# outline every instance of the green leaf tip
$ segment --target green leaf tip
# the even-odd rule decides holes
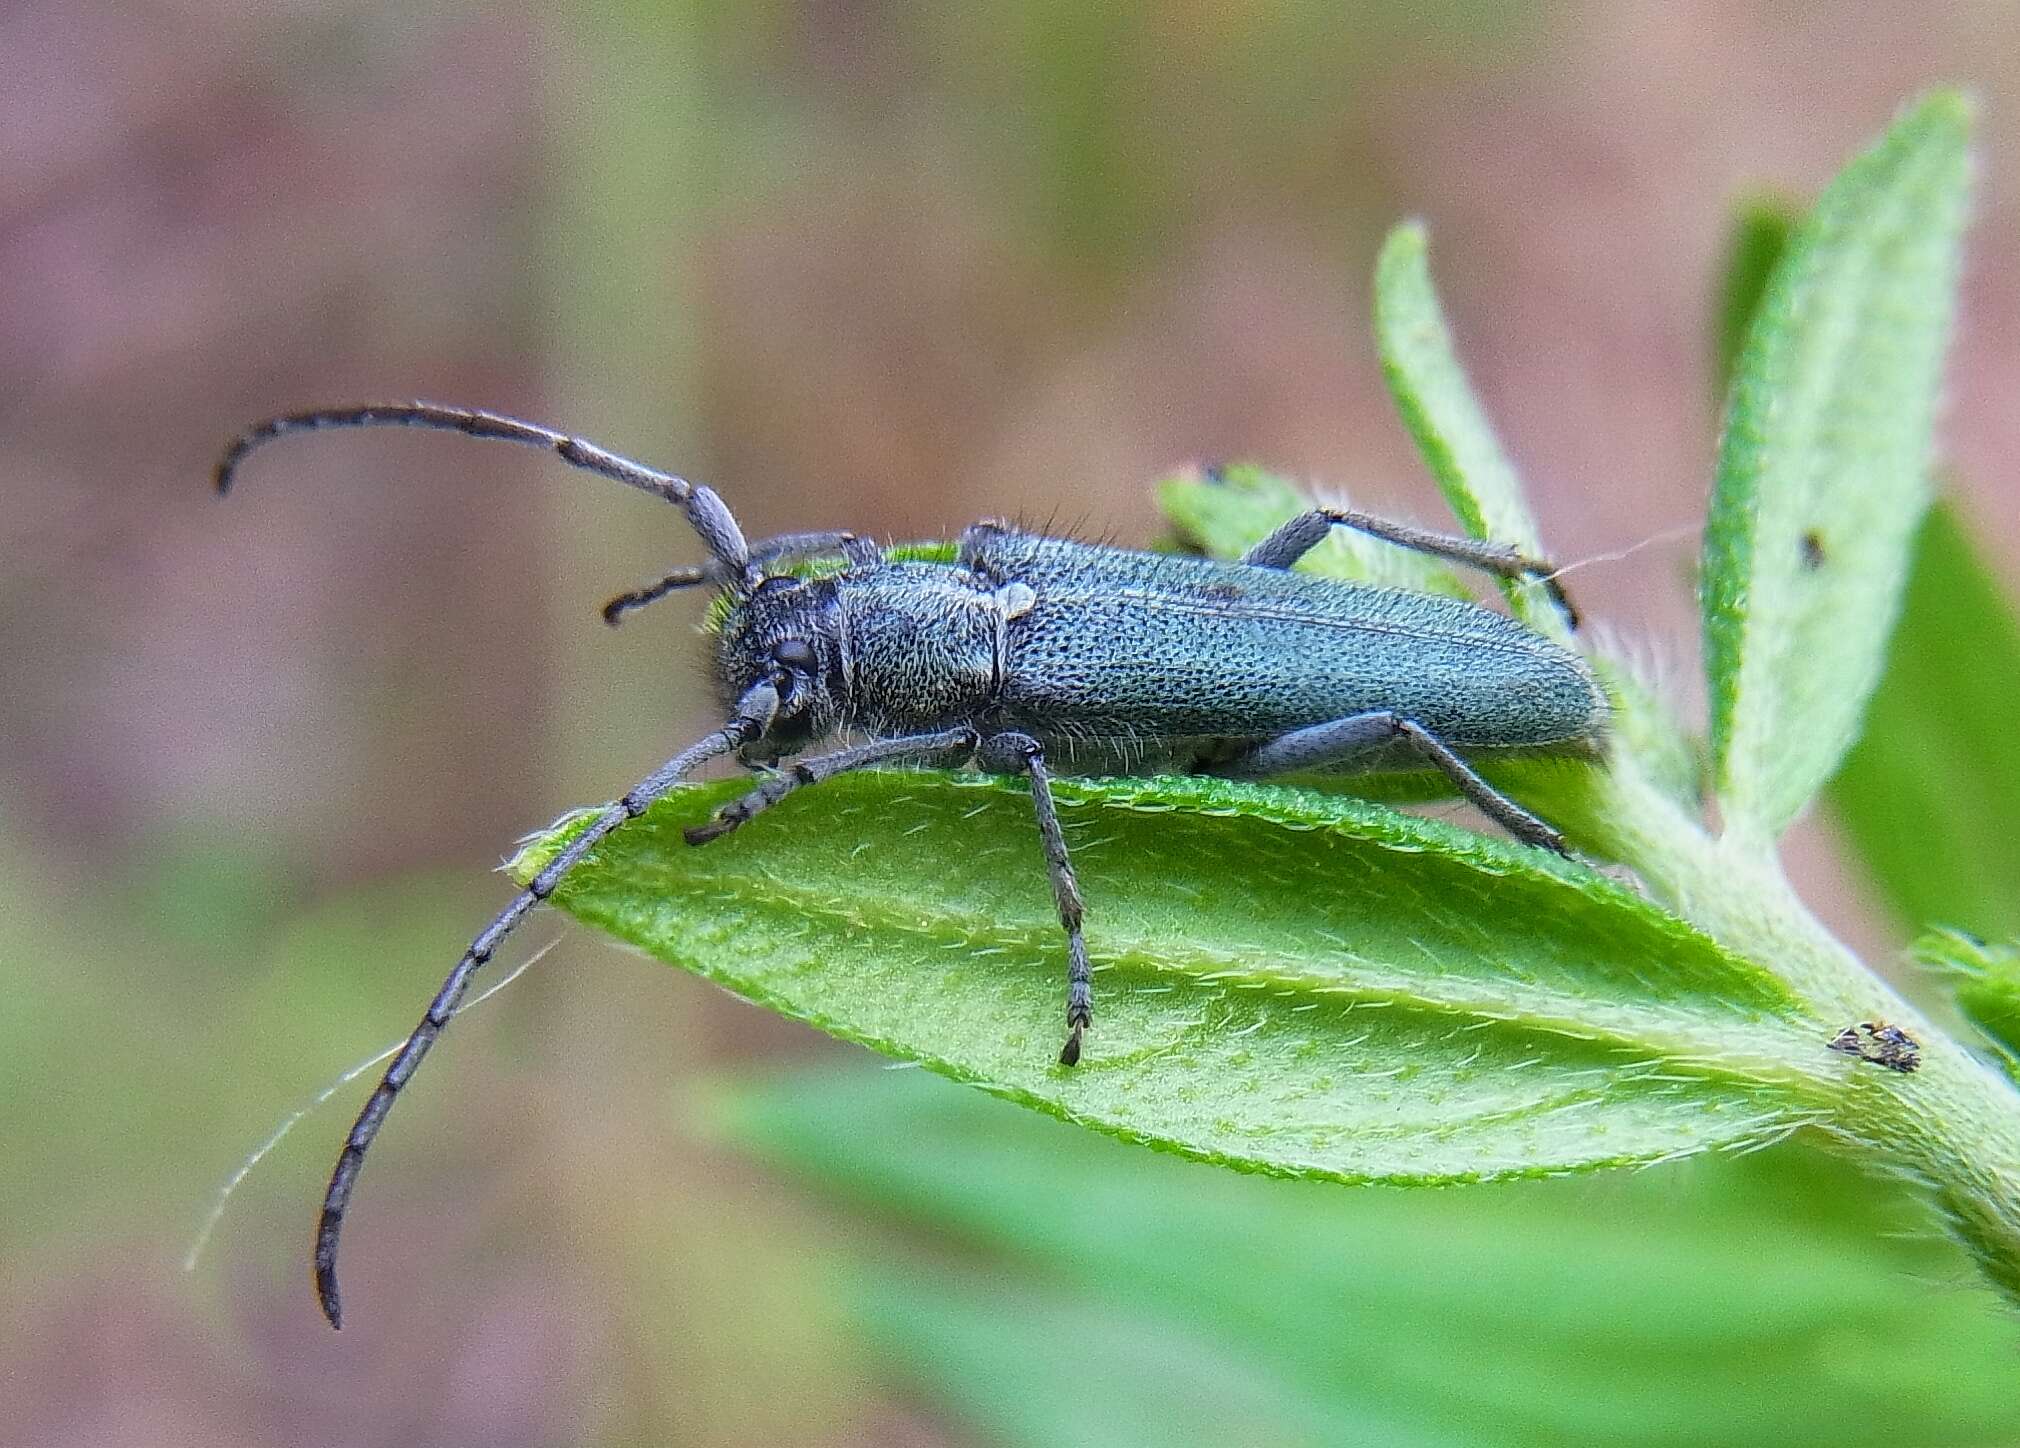
[[[1716,778],[1728,831],[1759,841],[1771,840],[1829,778],[1852,740],[1878,675],[1906,575],[1913,532],[1930,496],[1929,470],[1942,355],[1949,328],[1967,196],[1969,101],[1942,91],[1917,104],[1831,183],[1776,262],[1736,364],[1706,535],[1701,593]]]
[[[1714,365],[1717,388],[1721,400],[1730,385],[1732,373],[1772,271],[1784,253],[1801,216],[1801,208],[1785,197],[1763,194],[1743,200],[1737,208],[1728,242],[1716,300]]]
[[[573,915],[764,1005],[848,1039],[1120,1137],[1250,1171],[1351,1181],[1431,1182],[1555,1174],[1761,1143],[1817,1117],[1837,1078],[1814,1022],[1774,978],[1596,873],[1543,854],[1356,800],[1291,789],[1194,778],[1059,780],[1056,789],[1089,906],[1088,944],[1096,963],[1096,1029],[1079,1068],[1054,1063],[1063,1023],[1064,955],[1025,791],[1013,782],[915,771],[836,778],[704,848],[687,847],[680,833],[748,785],[732,783],[681,790],[611,837],[566,879],[554,899]],[[534,844],[512,866],[522,880],[566,841],[572,824]]]
[[[1427,230],[1414,220],[1393,228],[1379,254],[1374,277],[1374,327],[1384,375],[1400,415],[1461,526],[1472,536],[1510,545],[1533,558],[1546,556],[1519,477],[1466,376],[1429,271]],[[1508,580],[1502,585],[1512,611],[1536,628],[1560,638],[1567,625],[1540,587],[1523,580]]]

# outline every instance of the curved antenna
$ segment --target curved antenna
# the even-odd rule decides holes
[[[878,552],[875,545],[848,531],[825,531],[779,535],[748,547],[748,567],[754,575],[774,566],[787,565],[835,553],[854,561],[873,561]],[[645,607],[675,591],[693,586],[735,586],[735,579],[725,577],[721,566],[704,565],[673,570],[647,586],[616,595],[602,606],[601,615],[606,624],[616,627],[627,613]]]
[[[566,874],[612,831],[639,814],[702,763],[732,752],[764,734],[777,710],[778,688],[767,679],[745,693],[730,721],[671,759],[617,801],[603,808],[475,937],[443,983],[423,1017],[403,1043],[351,1127],[327,1187],[314,1243],[313,1266],[318,1301],[332,1327],[340,1329],[343,1321],[336,1265],[343,1221],[366,1154],[397,1097],[457,1010],[474,974],[491,959],[504,940],[533,909],[552,894]]]
[[[197,1271],[203,1255],[232,1198],[244,1181],[299,1123],[326,1103],[345,1087],[395,1054],[405,1043],[399,1040],[352,1066],[290,1114],[234,1169],[217,1191],[211,1207],[185,1254],[181,1264],[185,1273]],[[512,984],[554,949],[559,940],[549,942],[480,994],[457,1007],[458,1017],[481,1005]]]
[[[219,494],[228,492],[245,457],[254,449],[292,433],[340,428],[401,427],[457,432],[474,438],[508,441],[549,451],[571,466],[603,476],[680,506],[709,552],[734,580],[750,583],[750,552],[734,516],[713,490],[623,457],[587,440],[541,425],[483,410],[416,401],[331,407],[280,415],[255,424],[233,439],[215,467],[214,482]]]
[[[621,624],[626,614],[646,606],[680,589],[704,585],[721,586],[722,580],[705,565],[675,569],[649,585],[615,595],[601,606],[600,613],[605,624],[615,627]]]

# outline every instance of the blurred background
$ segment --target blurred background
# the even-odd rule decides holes
[[[456,1027],[375,1152],[348,1238],[347,1330],[329,1334],[306,1282],[312,1212],[362,1084],[301,1127],[242,1188],[194,1274],[179,1265],[221,1181],[282,1116],[407,1027],[506,888],[487,872],[524,831],[623,790],[707,724],[693,606],[675,601],[611,633],[596,605],[697,552],[671,512],[530,453],[408,433],[325,434],[258,455],[227,505],[207,487],[222,442],[258,416],[317,403],[424,396],[534,416],[718,486],[752,534],[830,526],[921,537],[1001,514],[1137,544],[1157,534],[1149,485],[1176,463],[1252,458],[1389,514],[1440,523],[1436,495],[1388,406],[1367,330],[1367,274],[1388,226],[1421,215],[1463,350],[1563,560],[1612,553],[1700,520],[1716,436],[1712,298],[1735,202],[1762,189],[1807,197],[1917,90],[1963,82],[1982,96],[1982,174],[1945,430],[1963,509],[2004,573],[2015,557],[2020,34],[2003,0],[1925,6],[1715,0],[943,5],[922,2],[578,7],[16,0],[0,19],[0,1007],[0,1442],[38,1444],[993,1443],[1015,1432],[895,1363],[844,1280],[872,1240],[896,1274],[980,1248],[933,1235],[894,1248],[898,1225],[724,1141],[719,1084],[857,1055],[545,916],[520,933],[517,958],[558,940],[536,970]],[[1687,533],[1575,578],[1584,611],[1659,663],[1688,708],[1697,696]],[[1902,939],[1815,823],[1794,850],[1825,918],[1878,956]]]

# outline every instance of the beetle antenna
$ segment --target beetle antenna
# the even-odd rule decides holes
[[[722,580],[705,567],[676,569],[647,586],[618,594],[601,606],[601,616],[606,624],[614,627],[620,624],[625,614],[644,607],[677,590],[705,584],[720,584]]]
[[[330,429],[392,426],[458,432],[471,437],[514,442],[550,451],[571,466],[604,476],[680,506],[712,557],[735,577],[747,576],[751,566],[748,546],[730,510],[711,489],[634,461],[577,436],[494,412],[417,401],[333,407],[280,415],[255,424],[234,438],[215,467],[214,482],[219,494],[228,492],[246,455],[259,446],[292,433]]]
[[[1580,558],[1558,566],[1539,580],[1547,584],[1572,572],[1596,564],[1620,562],[1647,548],[1675,541],[1702,532],[1703,523],[1689,522],[1661,530],[1621,549]]]
[[[745,583],[772,566],[790,565],[829,554],[840,554],[853,562],[874,562],[881,551],[872,543],[844,530],[780,535],[748,546],[747,571],[739,577]],[[737,589],[740,579],[720,566],[704,566],[675,569],[649,585],[617,595],[601,606],[601,615],[606,624],[616,627],[627,613],[646,606],[677,590],[704,585]]]
[[[346,1086],[392,1056],[405,1042],[397,1041],[372,1056],[352,1066],[289,1115],[241,1163],[219,1188],[210,1210],[184,1256],[181,1267],[187,1272],[195,1272],[214,1232],[235,1193],[252,1171],[276,1148],[301,1121],[328,1102]],[[515,982],[560,944],[557,939],[543,946],[510,973],[458,1007],[459,1016],[485,1003]]]
[[[365,1155],[395,1100],[457,1010],[475,973],[488,962],[511,931],[556,889],[562,878],[608,834],[640,813],[702,763],[732,752],[764,734],[779,706],[776,688],[767,681],[746,692],[731,721],[665,763],[619,800],[604,808],[479,932],[445,980],[424,1015],[398,1051],[350,1129],[327,1188],[315,1240],[313,1261],[316,1289],[323,1312],[333,1328],[341,1328],[342,1315],[336,1268],[343,1220]]]

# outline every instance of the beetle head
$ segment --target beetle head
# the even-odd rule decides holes
[[[715,633],[717,684],[726,704],[731,704],[757,684],[769,680],[779,692],[779,707],[766,733],[743,750],[748,759],[767,760],[795,752],[836,729],[848,712],[839,605],[833,580],[774,575],[724,597]]]

